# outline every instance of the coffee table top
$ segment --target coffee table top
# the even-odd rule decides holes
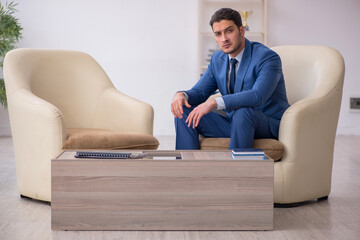
[[[145,153],[148,155],[144,158],[132,159],[127,159],[132,161],[141,160],[165,160],[184,161],[188,160],[207,161],[217,161],[221,160],[228,161],[274,161],[266,155],[266,160],[242,160],[232,159],[232,154],[230,150],[137,150],[131,149],[133,150],[65,150],[60,153],[54,160],[85,160],[83,159],[79,159],[74,157],[77,151],[115,152],[117,153],[121,152],[128,153]],[[90,160],[96,160],[95,158]]]

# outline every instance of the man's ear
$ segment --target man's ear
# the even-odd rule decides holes
[[[244,26],[240,26],[239,28],[239,32],[240,36],[244,36],[245,32]]]

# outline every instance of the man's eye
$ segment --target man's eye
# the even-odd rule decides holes
[[[227,32],[231,33],[233,30],[234,29],[228,29]]]
[[[219,33],[215,33],[215,37],[217,37],[221,35]]]

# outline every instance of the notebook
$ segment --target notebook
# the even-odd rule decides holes
[[[83,151],[77,151],[75,155],[75,158],[85,158],[104,159],[118,159],[137,158],[141,158],[146,156],[146,154],[142,153],[135,153],[115,152],[101,152]]]

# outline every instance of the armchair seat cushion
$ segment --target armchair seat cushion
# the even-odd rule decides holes
[[[158,140],[153,136],[149,134],[121,131],[117,131],[102,129],[73,128],[69,128],[67,131],[67,138],[63,145],[63,149],[106,149],[110,150],[125,149],[157,149],[159,145]]]
[[[275,161],[277,161],[281,159],[284,153],[284,146],[280,141],[273,139],[255,139],[253,148],[257,148],[262,149],[265,153]],[[210,138],[200,137],[200,146],[201,150],[227,150],[229,146],[230,142],[230,138]]]

